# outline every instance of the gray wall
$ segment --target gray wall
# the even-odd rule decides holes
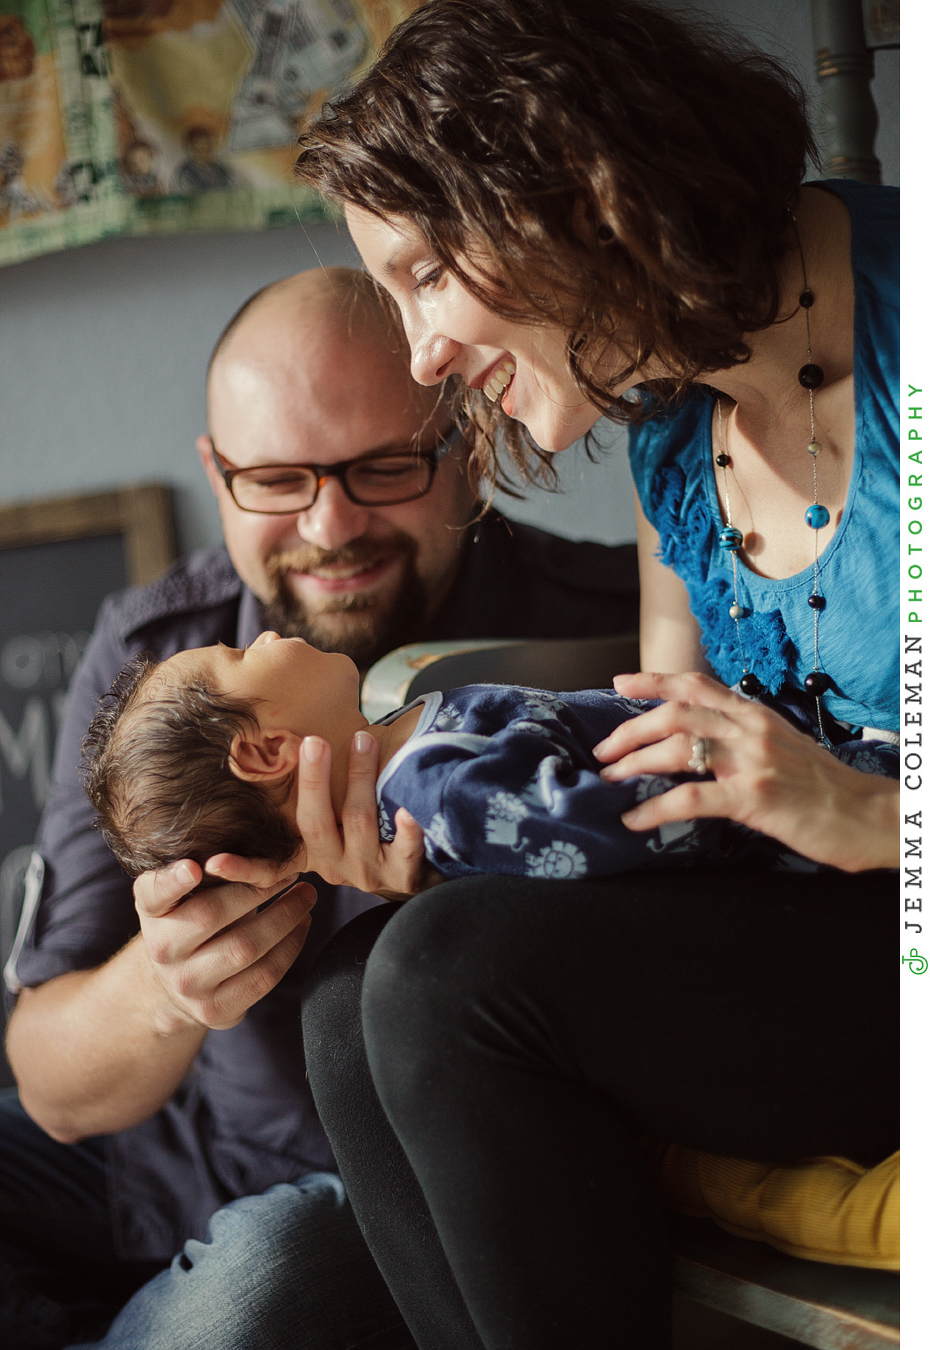
[[[45,257],[0,270],[0,501],[104,488],[130,481],[166,480],[175,490],[179,541],[184,550],[219,539],[215,508],[193,451],[193,439],[204,428],[203,371],[216,334],[241,301],[260,285],[305,267],[356,261],[345,230],[328,225],[255,234],[209,235],[111,241]],[[610,433],[614,448],[594,466],[573,449],[559,458],[567,493],[559,498],[535,492],[525,504],[506,504],[506,511],[571,536],[616,542],[633,537],[632,489],[620,438]],[[808,0],[708,0],[696,7],[730,18],[762,46],[786,60],[815,93]],[[898,183],[897,52],[880,52],[874,89],[881,118],[878,147],[887,182]]]

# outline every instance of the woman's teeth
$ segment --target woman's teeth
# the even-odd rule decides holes
[[[497,401],[512,380],[516,369],[514,361],[508,358],[495,368],[483,387],[483,393],[492,402]]]

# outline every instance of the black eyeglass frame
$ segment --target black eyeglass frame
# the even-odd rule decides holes
[[[347,498],[355,505],[372,507],[401,505],[425,497],[431,490],[438,465],[462,439],[462,430],[455,425],[449,432],[439,438],[436,445],[430,450],[407,456],[401,454],[361,456],[327,465],[304,462],[297,464],[271,463],[237,468],[220,455],[211,437],[210,441],[213,462],[237,508],[248,513],[274,515],[296,515],[312,508],[318,498],[320,487],[326,478],[336,478]],[[233,487],[233,481],[240,474],[259,469],[273,469],[309,470],[317,478],[316,489],[309,503],[298,510],[276,511],[242,506],[237,499]],[[351,490],[346,476],[350,469],[356,466],[381,459],[403,459],[417,459],[428,467],[429,472],[426,487],[410,496],[383,502],[361,501]]]

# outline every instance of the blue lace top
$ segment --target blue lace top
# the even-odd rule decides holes
[[[850,724],[894,731],[899,723],[898,653],[899,443],[899,278],[898,189],[868,187],[853,181],[833,180],[820,185],[843,199],[851,217],[855,310],[855,453],[843,518],[820,558],[820,588],[827,602],[820,623],[820,665],[834,682],[822,700],[833,717]],[[682,406],[631,430],[630,442],[632,472],[645,514],[660,534],[662,560],[685,581],[710,665],[728,686],[743,674],[735,625],[728,612],[733,592],[731,557],[716,542],[722,524],[713,472],[711,438],[714,399],[707,391],[695,390]],[[740,602],[751,613],[739,622],[749,668],[773,695],[787,686],[798,690],[813,665],[813,619],[807,600],[812,588],[813,567],[784,580],[761,577],[738,561]]]

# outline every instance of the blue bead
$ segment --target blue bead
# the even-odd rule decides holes
[[[718,536],[718,542],[720,547],[726,551],[735,551],[739,549],[743,542],[743,535],[739,530],[731,526],[726,526],[720,532]]]
[[[830,514],[826,507],[820,504],[813,504],[807,510],[805,517],[806,524],[813,529],[818,530],[829,524]]]

